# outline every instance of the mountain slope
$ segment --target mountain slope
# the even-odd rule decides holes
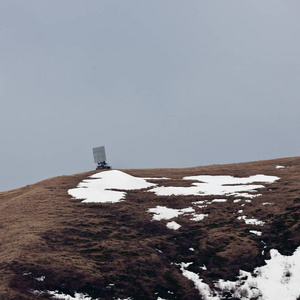
[[[209,166],[181,169],[167,169],[121,170],[125,173],[140,178],[153,178],[145,180],[160,187],[188,187],[195,186],[195,179],[182,179],[187,176],[209,175],[218,176],[230,175],[239,178],[245,178],[259,174],[280,177],[272,183],[255,182],[252,184],[266,186],[257,189],[255,196],[251,190],[247,196],[229,194],[219,195],[206,194],[190,195],[160,195],[150,190],[151,188],[127,190],[124,201],[113,203],[82,203],[81,200],[72,198],[68,192],[90,176],[100,171],[94,171],[68,176],[60,176],[18,189],[0,193],[0,275],[0,299],[41,299],[53,297],[48,291],[74,296],[76,292],[94,299],[198,299],[206,298],[195,287],[194,282],[183,275],[185,269],[181,263],[193,262],[186,269],[202,278],[211,290],[219,290],[213,285],[217,279],[235,280],[240,270],[252,272],[254,268],[265,264],[265,260],[270,258],[270,249],[276,249],[282,254],[291,256],[300,244],[299,226],[300,186],[300,157],[235,164]],[[178,213],[177,217],[156,221],[153,208],[164,207]],[[233,291],[227,291],[213,299],[234,299]],[[194,210],[194,215],[186,211],[187,207]],[[201,217],[196,221],[191,218],[196,215]],[[222,185],[227,188],[235,184]],[[263,226],[259,225],[259,221],[264,222]],[[182,226],[175,231],[176,225]],[[169,179],[157,179],[163,177]]]

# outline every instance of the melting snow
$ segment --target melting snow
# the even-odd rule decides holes
[[[46,277],[44,276],[42,276],[40,277],[34,279],[40,282],[44,281]]]
[[[256,192],[256,189],[264,188],[264,185],[251,185],[250,183],[258,182],[261,183],[272,183],[280,178],[275,176],[258,175],[242,178],[238,178],[231,176],[220,176],[200,175],[198,176],[190,176],[182,178],[185,180],[196,180],[199,182],[194,182],[191,187],[175,187],[169,186],[167,187],[161,186],[150,189],[149,191],[153,192],[160,196],[181,195],[231,195],[235,196],[252,198],[259,195],[255,195],[247,193],[240,193],[243,192]]]
[[[171,187],[157,186],[157,184],[147,182],[145,178],[138,178],[117,170],[110,170],[112,171],[99,172],[89,177],[92,179],[87,179],[82,181],[77,188],[68,190],[68,193],[76,199],[83,199],[83,202],[90,202],[105,203],[109,202],[113,203],[121,201],[126,197],[126,190],[131,190],[148,188],[153,187],[149,191],[154,192],[158,195],[166,196],[173,195],[228,195],[251,198],[261,196],[253,193],[258,189],[265,187],[262,185],[254,185],[249,183],[272,183],[280,178],[275,176],[258,175],[242,178],[238,178],[231,176],[216,176],[204,175],[183,177],[184,180],[196,180],[199,182],[194,182],[191,187]],[[168,179],[163,177],[161,178],[146,178],[149,179]],[[252,194],[246,193],[244,192],[251,192]],[[217,198],[214,202],[218,202]]]
[[[177,217],[182,214],[187,213],[194,212],[195,210],[191,207],[183,209],[176,209],[168,208],[164,206],[157,206],[156,208],[152,208],[147,211],[154,214],[153,219],[154,220],[159,221],[165,219],[167,220],[170,219]]]
[[[211,297],[212,292],[209,286],[205,283],[203,281],[199,276],[199,275],[190,271],[186,270],[187,267],[193,263],[181,263],[180,265],[183,276],[193,281],[201,296],[205,299],[209,299],[209,300],[213,299],[215,300],[219,300],[219,298],[213,297]]]
[[[120,171],[116,170],[110,170],[112,171],[99,172],[89,177],[93,179],[89,179],[85,180],[79,184],[77,188],[68,190],[68,193],[73,197],[77,199],[85,199],[81,202],[90,203],[90,202],[105,203],[109,202],[113,203],[121,201],[125,198],[127,192],[121,191],[113,191],[110,189],[129,190],[148,188],[157,185],[152,183],[148,183],[145,179],[132,176]]]
[[[197,202],[192,202],[192,204],[199,205],[201,205],[205,203],[207,201],[195,201]]]
[[[74,297],[71,296],[66,294],[60,293],[56,290],[57,291],[45,291],[49,294],[53,296],[53,298],[57,299],[70,300],[99,300],[99,298],[92,298],[87,295],[80,293],[75,293]],[[44,294],[44,292],[40,291],[34,291],[33,293],[38,296]]]
[[[246,224],[255,225],[263,226],[266,223],[262,221],[258,221],[258,220],[253,218],[251,219],[247,219],[247,217],[245,216],[240,216],[239,215],[238,220],[244,220]]]
[[[233,194],[229,194],[235,197],[242,197],[249,198],[253,198],[258,197],[263,195],[261,194],[257,194],[241,193],[231,193]],[[254,192],[256,191],[251,191]],[[264,187],[263,185],[262,187]]]
[[[260,236],[262,235],[262,232],[253,230],[250,230],[249,232],[257,235]]]
[[[199,221],[204,219],[209,214],[196,214],[194,209],[191,207],[186,208],[182,209],[178,209],[168,208],[164,206],[157,206],[156,208],[152,208],[148,210],[149,213],[153,213],[153,220],[158,221],[165,219],[165,220],[172,219],[184,214],[190,214],[194,217],[189,220],[195,221]],[[167,228],[175,229],[175,230],[179,228],[170,228],[177,222],[171,222],[167,224]],[[172,224],[174,224],[173,225],[169,225]],[[177,227],[177,225],[174,226]]]
[[[226,199],[216,199],[212,200],[212,202],[225,202],[228,200]]]
[[[165,225],[170,229],[177,230],[182,226],[177,223],[178,222],[173,221],[171,222],[169,222]]]
[[[252,274],[241,270],[237,282],[220,280],[214,284],[217,289],[211,290],[209,286],[203,282],[199,275],[190,271],[186,270],[191,263],[182,263],[180,264],[183,275],[194,282],[195,286],[199,291],[205,300],[218,300],[223,299],[222,294],[225,292],[232,291],[235,293],[231,296],[245,300],[249,300],[255,298],[262,300],[273,300],[277,299],[296,300],[300,295],[300,267],[299,263],[300,259],[300,246],[292,256],[284,256],[274,249],[270,250],[271,259],[265,261],[266,265],[261,267],[257,267]]]
[[[150,180],[168,180],[171,178],[163,177],[156,177],[158,178],[152,177],[144,177],[141,179]]]
[[[219,176],[215,175],[209,175],[189,176],[185,177],[182,179],[189,180],[195,180],[207,183],[218,186],[221,185],[232,185],[249,184],[254,182],[271,183],[272,183],[280,178],[276,176],[270,176],[259,174],[260,175],[255,175],[247,177],[235,177],[227,175],[223,175]]]
[[[204,218],[208,216],[208,214],[193,214],[193,218],[192,218],[189,220],[196,221],[200,221],[204,219]]]

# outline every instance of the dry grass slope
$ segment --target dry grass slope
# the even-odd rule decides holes
[[[259,174],[279,176],[280,180],[260,191],[264,196],[253,198],[251,203],[244,208],[245,213],[265,222],[262,237],[249,233],[249,230],[258,230],[256,225],[246,225],[235,217],[236,207],[231,200],[223,204],[213,203],[208,207],[201,209],[201,213],[208,213],[210,217],[196,223],[181,215],[177,220],[182,226],[178,231],[170,230],[165,226],[168,221],[152,222],[152,215],[145,211],[158,205],[174,208],[187,208],[192,201],[202,200],[200,196],[158,196],[138,190],[128,191],[126,201],[115,204],[85,204],[71,198],[66,191],[97,171],[73,175],[56,177],[18,189],[0,193],[0,299],[40,299],[51,298],[46,293],[38,296],[33,294],[33,290],[58,290],[72,296],[75,291],[87,294],[93,298],[108,299],[131,297],[135,299],[157,299],[158,296],[167,299],[202,299],[192,282],[183,277],[179,267],[174,263],[193,262],[189,269],[199,274],[199,267],[205,264],[208,269],[200,274],[207,284],[212,285],[212,281],[220,278],[233,280],[240,269],[251,271],[255,267],[263,264],[269,249],[276,248],[283,254],[291,254],[300,245],[299,222],[300,190],[300,157],[273,160],[234,164],[209,166],[181,169],[166,169],[122,170],[129,174],[140,177],[168,177],[172,179],[163,181],[165,186],[190,185],[190,181],[182,181],[182,177],[196,175],[228,175],[243,177]],[[268,244],[264,256],[262,239]],[[261,202],[271,202],[275,205],[262,205]],[[284,165],[284,169],[276,169],[275,165]],[[44,281],[36,280],[42,276],[46,276]],[[216,197],[206,196],[207,201]]]

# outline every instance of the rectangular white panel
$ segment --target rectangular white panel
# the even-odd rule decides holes
[[[98,163],[106,161],[105,147],[103,146],[99,147],[93,148],[94,161],[96,163]]]

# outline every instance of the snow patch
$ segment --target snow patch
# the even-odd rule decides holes
[[[255,185],[249,183],[272,183],[280,178],[275,176],[260,175],[256,175],[248,177],[243,178],[239,178],[231,176],[222,176],[202,175],[197,176],[190,176],[182,178],[185,180],[195,180],[199,182],[193,182],[191,187],[177,187],[167,186],[169,187],[162,186],[156,187],[149,190],[159,196],[183,195],[187,196],[188,195],[228,195],[251,198],[260,196],[241,192],[254,192],[258,189],[264,188],[264,185]]]
[[[173,221],[171,222],[169,222],[165,225],[170,229],[177,230],[182,226],[177,223],[178,222]]]
[[[40,276],[42,277],[40,277],[34,279],[40,282],[43,282],[44,281],[46,277],[44,276]]]
[[[239,220],[244,220],[246,224],[255,225],[263,226],[266,223],[262,221],[258,221],[258,220],[253,218],[251,219],[247,219],[247,216],[240,216],[236,218]]]
[[[243,299],[251,299],[259,296],[259,299],[268,300],[280,299],[293,300],[297,299],[300,294],[300,267],[299,263],[300,259],[300,246],[292,256],[284,256],[274,249],[270,250],[271,259],[265,261],[266,265],[255,269],[253,274],[245,271],[240,271],[239,281],[235,282],[225,281],[220,281],[216,286],[220,287],[220,285],[226,286],[232,289],[243,290],[247,296]]]
[[[87,179],[82,181],[76,188],[68,190],[68,192],[73,198],[78,199],[83,199],[83,203],[114,203],[122,201],[126,197],[126,192],[122,191],[114,191],[111,189],[126,190],[131,190],[147,188],[155,186],[157,184],[149,183],[144,179],[132,176],[121,171],[115,170],[111,170],[97,173],[89,177],[93,179]]]
[[[80,293],[75,292],[74,297],[60,292],[56,290],[54,291],[47,291],[45,292],[36,290],[32,293],[38,296],[41,296],[46,293],[47,293],[54,297],[53,298],[57,299],[68,300],[101,300],[98,298],[92,298],[87,295]]]
[[[262,234],[262,232],[253,230],[250,230],[249,232],[259,236],[263,235]]]
[[[170,178],[164,177],[155,177],[157,178],[153,177],[142,177],[142,179],[149,180],[170,180]]]
[[[200,221],[204,219],[204,218],[208,216],[208,214],[193,214],[193,218],[192,218],[189,220],[196,221]]]
[[[194,212],[195,210],[191,207],[183,209],[178,209],[168,208],[164,206],[157,206],[156,208],[152,208],[148,210],[149,213],[153,213],[153,220],[159,221],[164,219],[166,220],[174,218],[186,213]]]
[[[216,199],[212,200],[212,202],[225,202],[228,200],[226,199]]]
[[[193,203],[191,204],[197,205],[201,205],[205,203],[207,201],[204,200],[202,201],[191,202]]]
[[[237,203],[241,201],[241,199],[236,199],[232,201],[235,203]]]
[[[252,274],[241,269],[237,281],[230,281],[220,280],[214,283],[215,289],[212,290],[197,274],[187,270],[188,266],[193,263],[179,263],[183,276],[193,281],[196,288],[201,296],[206,300],[217,300],[224,299],[224,293],[231,293],[231,297],[245,300],[249,300],[254,298],[262,300],[272,300],[276,299],[295,300],[300,296],[300,263],[300,246],[293,254],[292,256],[282,256],[277,250],[273,249],[270,250],[271,259],[265,261],[266,265],[256,268]]]
[[[199,276],[199,275],[190,271],[186,270],[191,263],[182,263],[178,265],[180,265],[180,269],[184,277],[188,278],[189,280],[193,281],[196,288],[199,292],[202,297],[206,300],[220,300],[219,298],[211,296],[212,292],[209,286],[203,282],[203,281]]]

